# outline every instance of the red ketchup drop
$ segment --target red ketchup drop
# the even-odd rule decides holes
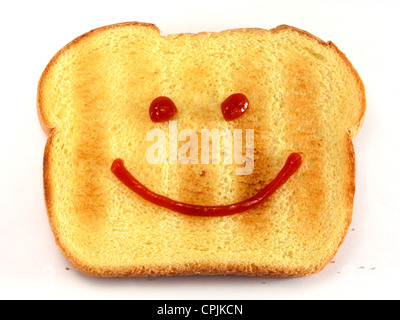
[[[174,211],[185,215],[209,217],[233,215],[234,214],[241,213],[256,207],[265,201],[291,177],[298,169],[302,162],[302,158],[300,154],[292,152],[289,156],[285,164],[281,170],[273,180],[259,192],[246,200],[229,205],[215,206],[206,206],[190,204],[176,201],[162,195],[157,194],[147,188],[131,175],[129,171],[125,168],[123,160],[117,158],[112,165],[111,170],[118,179],[125,185],[144,199],[154,204]]]
[[[155,122],[164,122],[169,120],[177,113],[177,109],[173,101],[169,98],[164,96],[161,96],[153,100],[150,106],[149,112],[151,120]]]
[[[237,94],[233,94],[226,99],[221,105],[221,107],[222,113],[226,121],[231,121],[236,119],[243,115],[246,110],[248,109],[249,103],[248,99],[245,95],[240,93],[235,93]]]

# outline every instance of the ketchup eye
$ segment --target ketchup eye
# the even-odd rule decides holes
[[[149,110],[150,117],[153,122],[164,122],[169,120],[177,113],[177,109],[175,105],[171,99],[167,97],[163,96],[160,96],[152,101]]]
[[[233,94],[226,99],[221,105],[221,107],[222,113],[226,121],[231,121],[236,119],[243,115],[248,108],[249,104],[249,102],[247,98],[244,94],[238,93],[234,94]]]

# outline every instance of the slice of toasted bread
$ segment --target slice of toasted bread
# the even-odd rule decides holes
[[[281,26],[272,30],[252,29],[229,30],[219,33],[182,34],[162,36],[154,25],[134,22],[103,27],[80,36],[58,52],[45,69],[38,86],[38,111],[41,122],[48,135],[44,158],[44,188],[49,220],[59,248],[76,268],[89,275],[105,277],[213,274],[257,275],[286,277],[310,275],[323,269],[332,259],[344,239],[351,221],[355,183],[355,162],[352,140],[362,124],[366,103],[363,83],[351,64],[332,42],[326,43],[306,32],[289,26]],[[200,133],[202,129],[254,129],[254,171],[249,175],[235,175],[236,164],[149,164],[145,156],[151,142],[146,141],[146,134],[153,128],[162,129],[168,135],[168,122],[153,123],[149,116],[149,105],[158,96],[169,96],[179,111],[174,117],[178,130],[190,128]],[[120,182],[110,169],[115,158],[122,158],[129,171],[150,190],[178,201],[200,205],[228,205],[251,197],[274,178],[291,152],[299,152],[304,160],[298,171],[265,202],[247,212],[220,217],[197,217],[185,215],[160,207],[143,199]],[[221,102],[233,93],[243,93],[249,99],[249,108],[243,116],[227,123],[221,114]]]

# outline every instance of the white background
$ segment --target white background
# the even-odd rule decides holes
[[[377,0],[373,1],[328,0],[302,1],[235,1],[204,0],[200,1],[78,1],[70,0],[65,2],[57,1],[2,1],[0,5],[1,42],[0,59],[1,102],[0,111],[0,299],[398,299],[400,295],[400,196],[400,142],[399,23],[400,1]],[[90,278],[73,269],[57,248],[48,224],[43,197],[42,176],[42,160],[46,137],[39,125],[36,113],[36,89],[41,73],[52,56],[72,39],[96,27],[126,21],[154,22],[164,33],[215,31],[243,27],[273,28],[281,24],[288,24],[308,31],[326,41],[331,40],[344,52],[357,69],[365,84],[368,104],[364,126],[355,140],[357,167],[357,186],[353,220],[350,231],[333,264],[320,273],[307,278],[289,279],[277,279],[234,277],[181,277],[146,279],[104,279]]]

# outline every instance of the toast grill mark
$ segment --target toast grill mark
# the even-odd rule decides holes
[[[118,179],[129,188],[144,199],[154,204],[174,211],[185,215],[210,217],[213,216],[226,216],[244,212],[254,208],[266,200],[278,189],[297,171],[301,164],[302,158],[300,154],[292,152],[289,156],[284,166],[272,182],[271,182],[258,193],[246,200],[229,205],[221,206],[204,206],[184,203],[173,200],[167,197],[155,193],[147,188],[131,175],[131,173],[125,168],[123,160],[117,158],[112,165],[111,170]]]

